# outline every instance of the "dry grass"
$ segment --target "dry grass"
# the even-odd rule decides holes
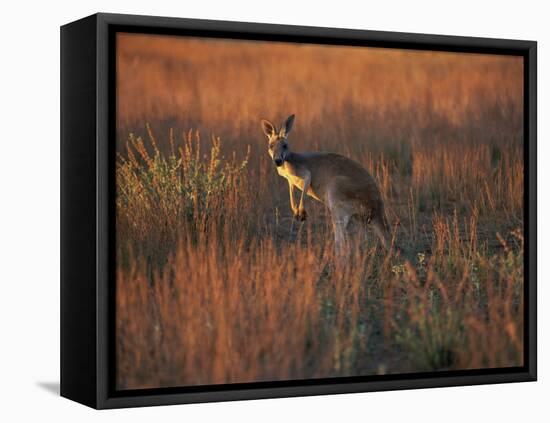
[[[208,384],[521,365],[523,361],[523,245],[522,66],[520,58],[404,51],[216,41],[123,35],[118,44],[117,274],[117,387],[128,388]],[[335,268],[331,230],[324,206],[308,199],[309,221],[299,224],[291,220],[286,184],[272,168],[258,122],[260,117],[283,118],[294,112],[298,118],[289,144],[298,151],[325,150],[340,152],[362,162],[379,183],[401,253],[380,251],[373,241],[357,249],[347,266]]]

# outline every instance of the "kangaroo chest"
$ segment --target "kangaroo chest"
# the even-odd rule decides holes
[[[304,185],[304,179],[300,176],[290,171],[284,166],[280,166],[282,167],[277,167],[277,171],[279,175],[287,179],[290,183],[298,188],[303,191]],[[320,201],[321,201],[314,191],[314,181],[311,181],[310,186],[306,194]]]
[[[293,185],[301,189],[303,189],[304,185],[304,179],[299,176],[291,173],[283,166],[277,168],[277,171],[279,175],[285,178]]]

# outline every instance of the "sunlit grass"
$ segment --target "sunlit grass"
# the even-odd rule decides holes
[[[419,250],[415,235],[399,230],[396,241],[414,253],[403,257],[393,251],[383,255],[375,245],[356,250],[346,266],[337,268],[330,231],[321,230],[322,222],[302,225],[302,237],[279,238],[276,221],[266,224],[255,213],[245,214],[241,206],[254,207],[248,190],[241,186],[250,176],[245,159],[219,157],[220,139],[213,138],[207,154],[200,154],[200,141],[187,132],[167,158],[155,149],[152,130],[147,141],[131,136],[125,159],[121,154],[117,167],[119,186],[117,209],[118,251],[117,296],[118,383],[122,387],[145,387],[340,376],[403,371],[418,371],[517,365],[522,362],[522,324],[523,245],[520,233],[511,234],[515,242],[504,242],[497,252],[478,236],[477,214],[462,222],[457,214],[432,213],[429,247]]]

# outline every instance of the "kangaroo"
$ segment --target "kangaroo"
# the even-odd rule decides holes
[[[334,232],[336,252],[340,255],[345,252],[352,220],[361,224],[365,230],[367,224],[371,224],[383,247],[388,250],[388,227],[386,222],[383,201],[379,190],[373,178],[362,165],[353,160],[338,154],[326,152],[307,152],[299,153],[289,150],[288,136],[293,126],[295,115],[290,115],[279,131],[269,120],[261,119],[261,126],[268,139],[268,151],[276,167],[278,174],[287,180],[290,194],[290,206],[295,218],[303,221],[308,217],[304,205],[306,195],[325,204],[330,212]],[[295,204],[294,193],[295,188],[301,190],[299,205]]]

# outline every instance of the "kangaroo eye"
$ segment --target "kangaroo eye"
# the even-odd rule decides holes
[[[287,147],[286,143],[284,146],[283,144],[283,149],[286,149]]]

